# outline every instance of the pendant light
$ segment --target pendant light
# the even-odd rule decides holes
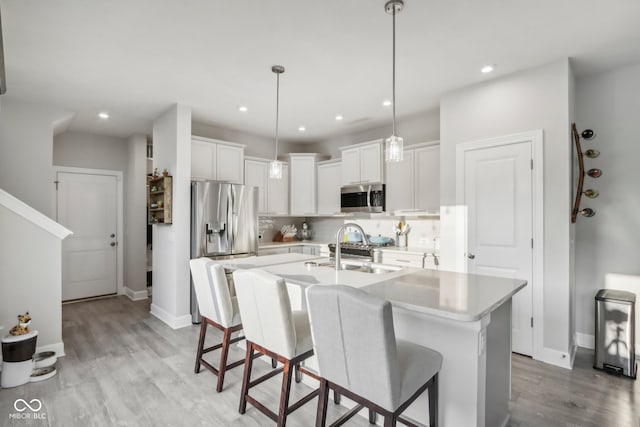
[[[270,163],[269,170],[269,177],[272,179],[282,179],[282,173],[283,167],[282,162],[278,160],[278,135],[279,113],[279,82],[280,74],[284,73],[285,69],[283,66],[278,65],[274,65],[272,68],[272,72],[276,74],[277,80],[276,103],[276,115],[275,138],[275,155],[274,160]]]
[[[385,5],[385,9],[387,13],[392,15],[393,19],[393,52],[392,85],[392,107],[393,111],[392,122],[392,135],[385,139],[385,158],[387,162],[399,162],[403,161],[403,138],[396,135],[395,124],[396,99],[395,98],[395,61],[396,57],[395,38],[396,32],[395,28],[396,24],[396,14],[403,10],[404,4],[403,0],[389,0]]]

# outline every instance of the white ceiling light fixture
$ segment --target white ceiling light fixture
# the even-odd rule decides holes
[[[484,74],[490,73],[495,70],[493,65],[486,65],[482,67],[480,71]]]
[[[238,107],[238,111],[243,112],[243,113],[248,111],[248,107],[243,105],[241,105]]]
[[[278,136],[279,114],[279,84],[280,74],[284,73],[285,69],[282,65],[273,65],[272,68],[272,72],[276,74],[277,79],[276,94],[276,110],[275,143],[275,155],[274,160],[270,163],[269,170],[269,174],[270,178],[275,179],[282,179],[282,171],[283,167],[282,163],[278,159]]]
[[[98,117],[102,120],[108,120],[110,117],[109,113],[105,112],[100,112],[99,114],[98,112]]]
[[[299,125],[298,131],[300,132],[304,132],[306,131],[306,127],[302,125],[300,127]]]
[[[390,100],[384,100],[382,103],[383,106],[387,107],[392,105],[392,101]]]
[[[339,114],[335,116],[335,120],[337,121],[341,121],[343,120],[343,116]]]
[[[396,93],[395,88],[395,71],[396,49],[395,44],[396,28],[396,15],[401,12],[404,6],[404,2],[401,0],[389,0],[385,5],[385,9],[387,13],[392,15],[393,19],[393,36],[392,85],[392,105],[393,109],[392,114],[392,135],[385,139],[385,160],[388,162],[399,162],[403,161],[403,138],[396,135],[395,123],[396,101],[395,97]]]

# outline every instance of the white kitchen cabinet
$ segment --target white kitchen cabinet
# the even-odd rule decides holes
[[[382,160],[383,148],[383,144],[381,140],[368,142],[344,147],[340,147],[342,159],[341,168],[341,179],[342,185],[351,185],[363,183],[384,183],[384,165]]]
[[[287,163],[283,164],[283,174],[282,179],[273,179],[269,178],[269,160],[253,158],[249,158],[245,159],[244,178],[245,185],[258,187],[258,213],[265,215],[288,215],[288,173],[289,169]]]
[[[427,143],[408,147],[404,152],[404,160],[398,163],[392,162],[387,165],[386,196],[387,212],[406,211],[423,211],[438,212],[440,204],[439,179],[440,171],[439,144]]]
[[[384,264],[406,267],[423,268],[425,255],[423,254],[399,253],[382,251],[381,262]]]
[[[329,160],[331,161],[319,162],[317,166],[317,190],[318,206],[317,210],[319,215],[332,215],[340,212],[341,163],[340,160]]]
[[[244,184],[244,145],[200,137],[192,137],[191,148],[191,175],[192,179],[203,180],[213,180],[239,184]]]
[[[317,176],[317,167],[318,155],[314,153],[289,153],[290,163],[290,216],[307,216],[316,215],[317,211],[317,188],[316,184]]]

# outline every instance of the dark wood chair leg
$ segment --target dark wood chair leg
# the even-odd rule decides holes
[[[376,412],[371,409],[368,409],[369,415],[369,423],[372,424],[376,424],[377,420],[377,416]]]
[[[271,363],[272,368],[275,369],[277,366],[277,360],[274,358],[272,358]]]
[[[397,420],[395,415],[391,414],[387,414],[385,417],[384,423],[384,427],[396,427]]]
[[[247,402],[246,398],[248,393],[252,366],[254,349],[253,347],[253,343],[246,341],[247,349],[246,351],[245,364],[241,394],[239,409],[239,411],[242,415],[246,412],[246,408]]]
[[[429,427],[438,427],[438,404],[439,406],[438,397],[438,373],[436,373],[433,378],[432,384],[428,389],[429,416]]]
[[[329,390],[328,383],[325,379],[320,379],[320,383],[318,401],[317,411],[316,418],[316,427],[325,427],[326,423],[327,409]],[[334,399],[335,397],[335,390],[334,392]]]
[[[296,383],[300,383],[302,379],[302,373],[300,370],[300,365],[299,363],[295,365],[295,381]]]
[[[284,363],[283,374],[283,378],[281,392],[281,397],[278,416],[277,427],[285,427],[287,414],[290,391],[292,376],[294,368],[288,360]]]
[[[200,363],[202,356],[204,347],[207,325],[206,321],[203,319],[201,323],[199,338],[195,365],[194,372],[199,373],[200,372],[201,362]]]
[[[334,403],[336,404],[340,404],[341,398],[341,394],[338,392],[334,390],[333,392],[334,398]]]
[[[232,332],[227,327],[224,331],[221,350],[220,361],[218,371],[218,378],[216,390],[217,392],[221,392],[223,387],[224,378],[227,367],[227,360]]]

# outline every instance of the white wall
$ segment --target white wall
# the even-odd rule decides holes
[[[640,158],[640,145],[638,135],[638,120],[640,116],[640,63],[606,73],[579,79],[576,86],[576,96],[577,124],[579,131],[590,128],[596,132],[597,138],[590,141],[582,141],[583,149],[594,148],[601,152],[600,158],[592,159],[585,158],[585,168],[602,168],[603,174],[599,179],[585,178],[585,188],[592,188],[601,192],[597,199],[582,198],[581,206],[596,209],[596,216],[590,218],[578,217],[576,228],[576,296],[577,300],[576,327],[578,334],[588,335],[578,344],[586,346],[593,346],[594,320],[594,297],[598,289],[605,288],[605,281],[619,274],[640,276],[639,246],[640,242],[640,192],[638,172],[638,162]],[[640,304],[640,286],[636,291]],[[636,306],[636,318],[638,318],[638,306]],[[609,287],[617,287],[614,282]]]
[[[57,237],[28,221],[7,208],[0,206],[0,232],[4,244],[0,245],[0,326],[4,327],[0,335],[5,336],[11,327],[17,324],[17,315],[28,311],[33,319],[30,327],[38,331],[38,350],[52,350],[57,352],[59,356],[65,354],[62,339],[61,271],[61,240]]]
[[[0,97],[0,187],[47,216],[52,217],[53,201],[53,174],[52,170],[53,142],[54,129],[57,123],[69,119],[70,113],[59,108],[36,105],[8,100],[5,96]]]
[[[125,184],[125,201],[124,226],[125,234],[124,265],[124,284],[127,295],[134,300],[147,298],[146,279],[146,229],[147,225],[146,196],[146,174],[147,164],[146,153],[147,137],[143,135],[132,135],[127,142],[127,165],[126,172],[127,180]]]
[[[341,153],[338,147],[389,137],[391,133],[391,116],[390,114],[388,124],[374,127],[361,131],[340,135],[312,144],[301,144],[296,148],[301,152],[314,152],[324,155],[328,155],[332,158],[341,158]],[[438,140],[440,136],[440,118],[439,109],[422,113],[396,120],[396,133],[404,139],[404,145],[410,145],[430,141]]]
[[[146,298],[146,158],[146,135],[135,135],[127,139],[81,132],[66,132],[55,136],[53,144],[53,165],[119,171],[123,172],[124,204],[124,224],[120,225],[124,228],[124,261],[123,272],[125,292],[132,299]]]
[[[246,145],[245,152],[245,156],[251,156],[270,159],[274,157],[275,151],[275,139],[273,138],[260,136],[239,131],[206,124],[193,122],[192,125],[192,133],[193,135],[233,142]],[[299,145],[285,141],[279,140],[278,155],[279,158],[286,159],[285,154],[291,152],[300,152]]]
[[[566,366],[571,355],[570,338],[573,334],[571,330],[570,311],[571,297],[570,292],[571,272],[570,223],[571,193],[570,176],[571,156],[570,133],[570,67],[567,59],[552,64],[495,79],[444,95],[441,104],[441,132],[440,139],[441,167],[440,188],[442,212],[445,206],[454,206],[456,202],[456,145],[460,143],[539,129],[544,131],[544,253],[544,283],[543,348],[547,362]],[[441,217],[443,230],[441,244],[443,258],[452,252],[446,250],[456,243],[445,238],[445,230],[452,224],[445,224],[445,218]],[[451,259],[443,259],[443,263],[451,264]]]
[[[126,174],[128,158],[128,143],[127,139],[95,134],[79,132],[66,132],[55,136],[53,146],[53,164],[59,166],[64,166],[84,168],[114,170],[123,172],[123,178],[126,184],[127,177]]]
[[[159,170],[168,169],[173,177],[173,224],[153,224],[153,301],[150,312],[173,328],[178,328],[191,325],[190,306],[190,273],[189,269],[190,249],[190,196],[191,154],[191,112],[189,106],[175,105],[155,120],[153,125],[154,165]]]

